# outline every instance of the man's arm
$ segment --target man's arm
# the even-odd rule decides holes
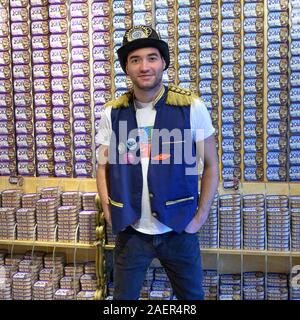
[[[203,162],[203,173],[201,183],[201,191],[198,205],[198,209],[193,219],[184,230],[189,233],[194,233],[198,231],[202,226],[205,222],[207,218],[218,187],[219,181],[218,158],[217,154],[215,138],[214,134],[207,138],[203,141],[197,143],[197,152]]]
[[[102,207],[104,214],[104,216],[108,224],[111,225],[111,215],[109,203],[109,198],[108,191],[109,187],[108,182],[108,172],[109,168],[108,159],[108,146],[100,145],[99,149],[98,158],[98,166],[96,172],[96,178],[98,193],[100,197]]]

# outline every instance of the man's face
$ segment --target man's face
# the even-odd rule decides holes
[[[163,73],[165,67],[165,63],[158,49],[150,47],[148,48],[143,48],[135,50],[129,53],[127,60],[126,70],[128,75],[131,79],[133,85],[142,90],[148,91],[156,88],[161,85],[162,81]]]

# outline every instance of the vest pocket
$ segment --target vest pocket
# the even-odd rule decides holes
[[[122,208],[124,207],[124,204],[119,202],[117,202],[113,200],[109,197],[109,201],[111,205]]]
[[[183,205],[187,203],[185,202],[189,202],[194,200],[194,196],[190,196],[192,197],[189,197],[173,200],[168,201],[165,203],[167,207],[178,205]]]

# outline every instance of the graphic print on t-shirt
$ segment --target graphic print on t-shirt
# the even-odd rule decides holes
[[[138,130],[140,142],[140,154],[141,158],[148,158],[150,157],[151,141],[153,126],[147,126],[143,127],[139,127]]]

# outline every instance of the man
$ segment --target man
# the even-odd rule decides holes
[[[96,143],[99,147],[97,178],[97,185],[106,221],[111,224],[113,232],[117,234],[116,246],[114,252],[114,299],[138,299],[148,266],[155,257],[159,259],[166,271],[177,299],[203,299],[201,259],[197,233],[207,218],[218,184],[218,162],[213,129],[207,109],[199,98],[187,91],[174,86],[166,87],[162,84],[163,71],[168,68],[170,62],[168,45],[160,39],[155,30],[146,26],[136,26],[125,33],[122,47],[117,51],[121,67],[130,78],[133,85],[133,90],[108,103],[103,113],[99,131],[96,137]],[[197,154],[203,162],[203,169],[200,198],[198,191],[198,175],[197,166],[200,161],[189,161]],[[188,141],[192,147],[186,152]]]

